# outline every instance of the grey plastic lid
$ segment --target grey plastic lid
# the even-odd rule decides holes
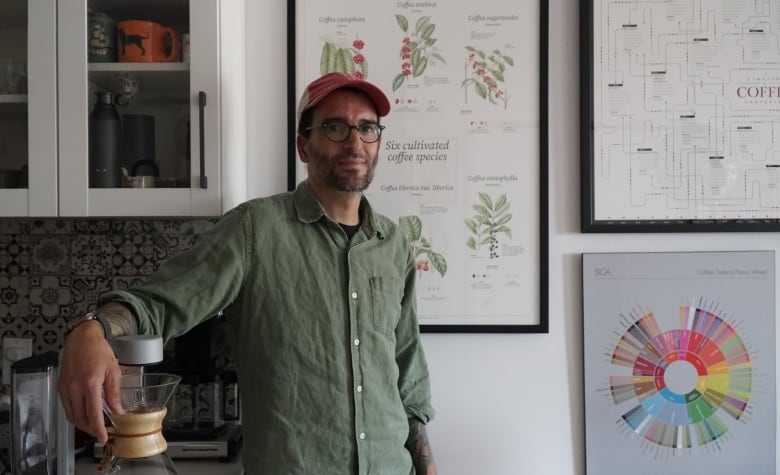
[[[163,360],[163,342],[161,336],[151,335],[134,335],[130,336],[122,336],[114,338],[111,343],[117,358],[120,365],[145,365],[157,363]]]

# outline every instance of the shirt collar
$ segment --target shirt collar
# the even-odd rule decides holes
[[[317,221],[326,216],[324,209],[312,191],[307,180],[300,182],[293,193],[293,199],[298,219],[304,223],[312,223]],[[386,233],[381,223],[376,216],[366,197],[363,194],[359,208],[361,227],[369,237],[377,237],[383,240]]]

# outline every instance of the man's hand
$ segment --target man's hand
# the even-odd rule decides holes
[[[437,471],[433,460],[432,453],[425,428],[425,424],[414,418],[409,418],[409,436],[405,444],[406,449],[410,452],[416,475],[437,475]]]
[[[122,413],[119,390],[121,372],[113,351],[105,337],[103,328],[98,321],[89,321],[78,326],[67,336],[63,350],[59,370],[58,391],[68,420],[80,429],[95,437],[101,443],[106,443],[108,438],[103,416],[103,404],[102,391],[105,391],[106,403],[112,412]]]

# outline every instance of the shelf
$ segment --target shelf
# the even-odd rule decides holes
[[[189,88],[189,63],[176,62],[166,63],[116,62],[118,63],[88,63],[89,79],[105,89],[115,90],[116,77],[122,75],[131,75],[139,80],[142,93],[176,93]]]
[[[115,62],[113,63],[89,63],[88,68],[89,72],[119,72],[160,73],[189,72],[189,63],[177,62]]]
[[[0,94],[0,104],[25,104],[28,102],[28,98],[27,94]]]

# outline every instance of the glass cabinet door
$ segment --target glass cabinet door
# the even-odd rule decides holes
[[[43,0],[31,2],[24,0],[3,0],[0,4],[0,216],[53,216],[57,214],[56,57],[56,0]]]
[[[219,6],[216,0],[59,0],[58,37],[59,151],[60,216],[215,216],[221,213],[220,190]]]

